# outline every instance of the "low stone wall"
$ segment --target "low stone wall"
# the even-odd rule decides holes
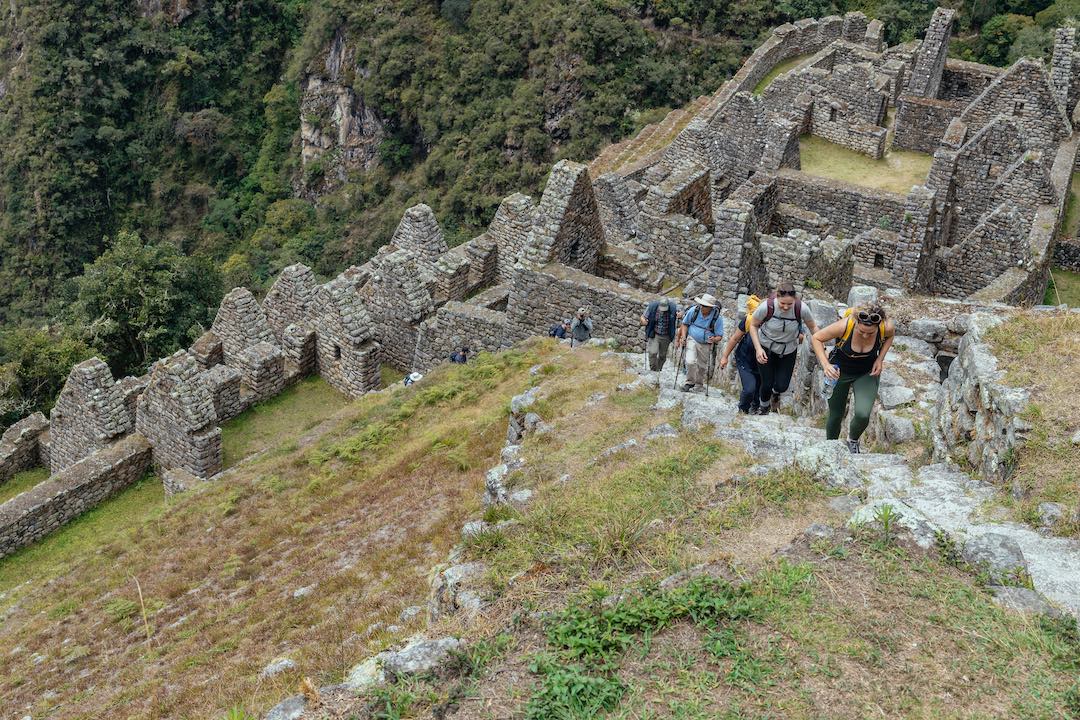
[[[0,485],[18,473],[36,466],[40,464],[41,455],[39,447],[39,437],[49,429],[49,423],[41,412],[36,412],[11,426],[0,437]]]
[[[573,317],[579,307],[587,307],[594,322],[593,337],[613,338],[626,349],[637,351],[644,350],[644,334],[639,325],[639,319],[647,304],[655,296],[618,283],[591,275],[563,265],[553,264],[536,270],[524,265],[516,266],[513,287],[507,311],[509,343],[534,335],[546,335],[548,328],[563,318]]]
[[[978,313],[970,316],[966,333],[959,343],[958,353],[940,390],[939,402],[933,405],[931,418],[935,460],[961,459],[990,481],[1007,482],[1011,472],[1011,459],[1016,449],[1023,441],[1028,426],[1019,416],[1028,405],[1029,397],[1026,390],[1007,386],[1001,383],[1004,373],[998,369],[997,361],[985,339],[986,332],[1003,321],[1000,317],[986,313]]]
[[[151,450],[148,440],[140,434],[134,432],[110,446],[93,454],[0,506],[0,557],[4,557],[50,533],[141,478],[150,466]]]
[[[900,97],[897,103],[893,147],[929,153],[935,152],[952,119],[960,114],[964,108],[965,103],[909,96],[905,95]]]
[[[425,372],[448,359],[449,355],[462,346],[468,346],[471,352],[489,351],[494,352],[509,346],[506,340],[506,313],[487,309],[476,305],[451,301],[442,306],[433,317],[421,323],[413,363],[415,369]]]
[[[835,180],[814,176],[796,170],[782,169],[777,173],[780,202],[795,206],[815,213],[831,222],[836,232],[849,238],[854,238],[864,231],[874,229],[899,230],[904,215],[905,197],[891,192],[858,186]]]
[[[1074,272],[1080,272],[1080,242],[1074,239],[1070,240],[1059,239],[1056,243],[1053,254],[1053,265]]]

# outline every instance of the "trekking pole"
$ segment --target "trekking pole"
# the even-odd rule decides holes
[[[706,375],[705,389],[706,398],[709,398],[709,385],[714,371],[716,350],[716,343],[712,342],[710,345],[710,353],[709,366]]]
[[[673,389],[677,389],[678,385],[678,375],[685,355],[686,347],[686,341],[681,346],[678,355],[678,361],[676,365],[675,379],[674,380]]]

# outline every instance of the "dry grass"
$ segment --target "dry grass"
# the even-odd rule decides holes
[[[1028,439],[1016,455],[1015,480],[1026,492],[1025,498],[1018,502],[1009,500],[1021,518],[1038,525],[1038,505],[1042,502],[1058,502],[1066,507],[1066,516],[1054,529],[1061,534],[1080,538],[1080,523],[1069,521],[1068,516],[1080,508],[1080,447],[1070,440],[1080,429],[1080,414],[1076,402],[1076,379],[1080,373],[1080,316],[1075,313],[1041,313],[1015,317],[993,329],[988,338],[1009,385],[1025,388],[1031,393],[1031,403],[1024,417],[1032,426]]]
[[[526,349],[476,358],[469,365],[440,368],[415,387],[367,396],[338,413],[342,424],[310,448],[265,454],[256,462],[237,465],[227,481],[207,484],[165,506],[158,483],[144,482],[37,545],[0,563],[0,663],[0,705],[26,715],[60,718],[216,718],[237,704],[257,714],[294,691],[301,674],[321,685],[339,681],[345,669],[388,642],[416,630],[417,621],[392,636],[386,630],[404,607],[426,602],[429,568],[444,559],[464,520],[478,512],[484,471],[496,461],[505,436],[507,399],[534,381],[527,368],[563,352],[555,343],[539,343]],[[622,372],[588,348],[559,359],[555,372],[584,378],[583,368],[616,376]],[[296,660],[299,670],[260,682],[260,669],[282,654]],[[140,584],[152,636],[148,643],[136,581]]]
[[[801,170],[809,174],[839,180],[857,185],[906,195],[914,185],[925,184],[933,157],[924,153],[889,149],[881,160],[875,160],[870,157],[815,136],[808,135],[800,138]]]

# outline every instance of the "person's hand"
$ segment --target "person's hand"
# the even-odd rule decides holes
[[[680,336],[676,338],[675,342],[675,346],[676,350],[680,350],[682,348],[683,344],[683,338]]]
[[[871,376],[878,376],[881,374],[883,367],[883,359],[879,357],[874,363],[872,369],[870,373]]]
[[[715,336],[711,336],[709,340],[709,342],[714,344],[719,342],[722,341],[723,337],[722,335],[717,335]]]
[[[831,364],[823,366],[823,371],[826,377],[831,380],[838,380],[840,376],[840,371],[836,367]]]
[[[762,365],[767,364],[767,353],[763,350],[757,350],[756,357],[758,364]]]
[[[726,369],[729,361],[728,357],[726,355],[721,357],[719,365],[722,370]]]
[[[805,336],[803,333],[799,333],[798,338],[798,343],[801,344],[804,342]]]

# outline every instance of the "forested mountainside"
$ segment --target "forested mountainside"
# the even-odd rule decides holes
[[[140,373],[150,361],[194,339],[208,323],[224,289],[241,284],[257,289],[289,262],[304,262],[324,276],[363,260],[388,240],[404,208],[418,201],[432,205],[452,244],[478,234],[510,191],[538,193],[553,161],[566,157],[587,161],[603,147],[722,84],[770,27],[794,19],[860,9],[885,21],[889,43],[915,39],[937,3],[918,0],[591,0],[136,0],[14,0],[5,7],[0,51],[0,428],[36,407],[47,411],[71,364],[94,353],[106,357],[116,374]],[[1005,65],[1019,54],[1044,55],[1053,28],[1080,14],[1080,0],[959,0],[962,33],[953,50],[960,57]]]

